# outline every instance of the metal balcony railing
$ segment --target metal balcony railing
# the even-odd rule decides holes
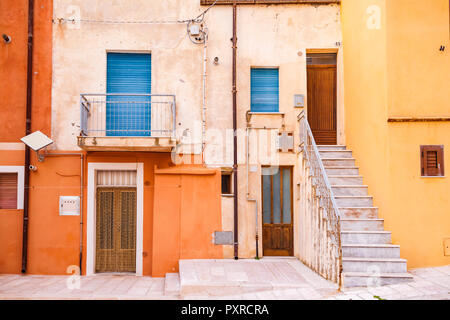
[[[300,148],[302,153],[301,170],[302,177],[300,201],[302,208],[300,214],[300,234],[303,234],[300,255],[302,261],[315,271],[327,279],[342,284],[342,256],[341,233],[340,213],[325,169],[310,127],[304,112],[299,115]]]
[[[81,94],[80,100],[81,116],[81,136],[91,137],[175,137],[176,119],[176,102],[175,95],[133,94]]]

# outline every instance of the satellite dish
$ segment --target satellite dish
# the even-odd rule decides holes
[[[22,138],[21,139],[22,142],[32,149],[37,152],[40,150],[53,143],[53,141],[40,131],[37,131],[33,133]]]

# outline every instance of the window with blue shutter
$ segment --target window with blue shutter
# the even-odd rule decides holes
[[[151,94],[151,54],[122,53],[107,53],[107,93],[112,95],[107,95],[106,118],[106,132],[107,136],[151,136],[151,96],[146,96]],[[139,94],[142,96],[132,96],[128,94]]]
[[[251,112],[279,112],[279,72],[278,68],[251,68]]]

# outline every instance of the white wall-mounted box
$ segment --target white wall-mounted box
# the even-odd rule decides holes
[[[59,203],[59,215],[62,216],[75,216],[80,215],[80,197],[78,196],[60,196]]]

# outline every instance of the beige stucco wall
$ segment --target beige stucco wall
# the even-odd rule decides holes
[[[177,132],[196,136],[195,144],[201,142],[203,53],[203,46],[194,44],[186,37],[186,24],[123,24],[83,23],[79,26],[55,21],[54,28],[52,126],[52,136],[55,141],[55,148],[62,150],[77,150],[76,138],[78,134],[80,93],[106,93],[106,52],[114,50],[152,52],[152,94],[175,94],[177,101]],[[338,5],[254,5],[238,7],[238,58],[237,73],[238,99],[237,108],[239,135],[238,147],[239,169],[239,257],[251,257],[255,256],[255,224],[254,203],[247,201],[245,132],[246,122],[246,113],[250,108],[250,67],[278,67],[280,78],[280,112],[285,114],[284,119],[285,130],[295,132],[294,146],[298,145],[296,128],[299,109],[293,108],[293,94],[306,94],[306,49],[339,48],[336,42],[341,42],[340,9]],[[232,73],[232,8],[228,6],[216,6],[207,13],[205,21],[209,31],[207,73],[206,117],[207,141],[205,156],[205,165],[217,167],[228,167],[232,165],[232,133],[224,131],[232,128],[232,97],[231,93]],[[182,20],[195,17],[206,7],[201,7],[198,0],[172,0],[168,1],[122,0],[110,1],[54,0],[54,18],[71,18],[78,8],[82,19],[134,21],[169,20]],[[256,171],[249,174],[250,197],[258,199],[258,214],[261,215],[261,186],[260,163],[256,161]],[[262,126],[281,128],[281,116],[259,116],[252,116],[252,124],[257,127]],[[224,231],[232,227],[232,200],[225,199],[222,206]],[[294,177],[298,174],[296,153],[280,153],[279,164],[294,166]],[[343,143],[342,117],[343,111],[343,95],[338,94],[339,143]],[[298,190],[294,187],[294,209]],[[232,251],[225,248],[226,256],[231,257]],[[342,83],[338,80],[338,91],[343,89]],[[220,60],[217,65],[212,62],[216,56]],[[212,136],[220,136],[213,143]]]

